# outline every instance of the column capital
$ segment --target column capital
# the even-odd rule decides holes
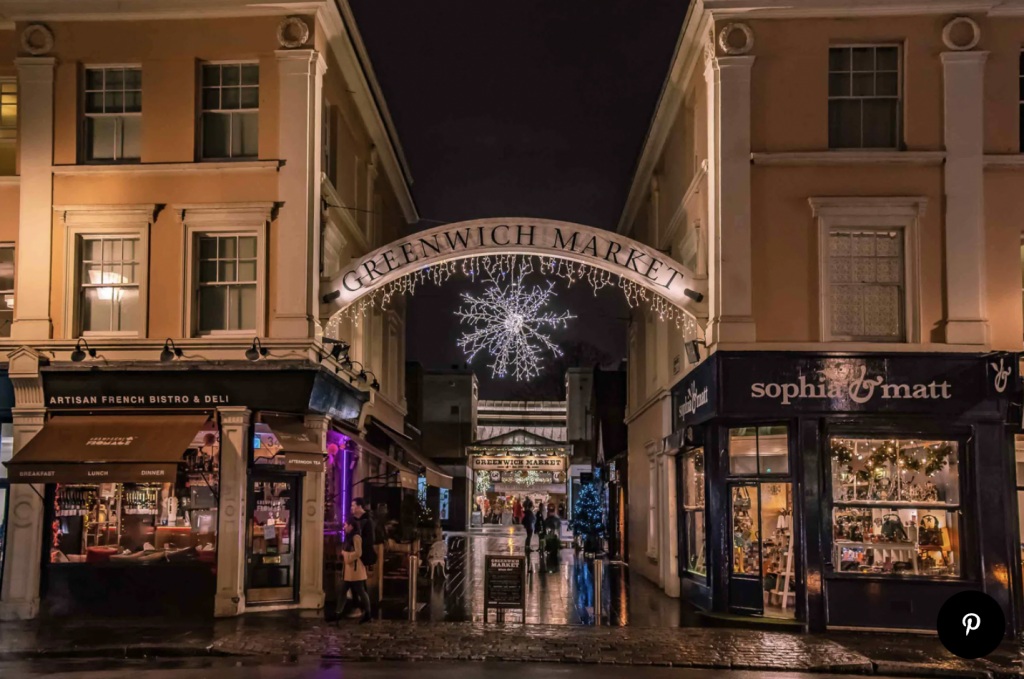
[[[986,62],[989,55],[989,51],[949,51],[942,52],[940,56],[941,60],[944,65],[956,65],[960,64],[967,65],[982,65]]]
[[[222,406],[217,408],[217,411],[220,415],[223,424],[239,426],[247,426],[250,422],[252,413],[246,406]]]
[[[325,415],[312,414],[304,416],[304,427],[310,429],[325,432],[329,429],[330,417]]]
[[[19,71],[30,68],[34,70],[40,67],[49,67],[51,74],[58,61],[55,57],[16,57],[13,62]]]
[[[326,62],[323,56],[319,51],[311,49],[299,49],[297,50],[275,50],[274,54],[280,64],[291,62],[297,69],[306,66],[315,65],[318,76],[326,72],[327,68]]]

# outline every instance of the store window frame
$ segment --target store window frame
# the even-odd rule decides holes
[[[114,206],[99,205],[95,206],[55,206],[55,210],[61,213],[66,227],[65,254],[64,336],[68,339],[80,337],[103,337],[140,338],[148,336],[148,287],[150,232],[155,212],[155,205],[134,205]],[[138,300],[138,328],[134,330],[114,331],[94,331],[82,332],[81,270],[82,248],[85,239],[103,236],[118,238],[133,238],[139,240],[136,247]]]
[[[267,249],[268,227],[272,217],[273,203],[201,204],[172,206],[178,212],[185,228],[183,248],[186,272],[184,277],[182,330],[185,337],[233,338],[242,337],[262,337],[266,334],[267,276]],[[256,322],[255,329],[200,332],[198,320],[199,263],[199,238],[207,235],[224,235],[256,236]]]
[[[227,60],[203,61],[198,65],[197,82],[197,108],[196,133],[197,157],[200,162],[228,162],[251,161],[259,159],[260,113],[260,90],[262,86],[259,60],[251,59],[232,59]],[[256,122],[256,138],[257,148],[254,154],[235,155],[232,151],[232,140],[236,114],[254,114]],[[226,144],[227,155],[208,154],[204,130],[207,114],[219,116],[227,115],[229,122]],[[223,72],[223,66],[238,66],[240,70],[239,85],[239,106],[235,108],[223,108]],[[241,72],[244,67],[256,65],[257,70],[256,85],[247,84],[243,87],[256,87],[256,107],[242,107],[241,97],[243,86]],[[214,85],[207,84],[204,79],[205,67],[219,67],[218,83]],[[215,89],[219,92],[217,108],[208,108],[204,99],[204,91]]]
[[[678,495],[680,522],[680,553],[679,557],[680,575],[706,583],[709,577],[709,552],[707,548],[709,527],[707,508],[710,485],[707,464],[707,447],[702,442],[686,445],[679,451],[677,460],[679,467],[678,475],[680,487]],[[698,472],[702,477],[702,495],[700,505],[693,505],[694,509],[687,509],[686,500],[687,460],[691,455],[695,458],[699,455],[702,462],[702,471]],[[694,546],[703,549],[704,568],[702,572],[691,567],[690,541],[689,533],[691,526],[687,520],[688,514],[703,515],[703,546],[696,540]]]
[[[103,165],[108,164],[136,164],[141,162],[143,113],[142,102],[142,64],[126,63],[124,64],[88,64],[83,66],[81,72],[81,92],[79,153],[83,163]],[[90,126],[103,119],[113,120],[115,125],[113,142],[114,146],[113,156],[109,158],[90,156]],[[125,119],[137,119],[139,156],[118,156],[116,150],[124,148],[126,135]],[[122,75],[120,89],[107,89],[106,79],[108,71],[121,71]],[[89,111],[88,97],[93,93],[98,93],[104,97],[103,111]],[[119,111],[107,111],[105,99],[108,94],[121,94],[122,100]],[[124,76],[126,71],[139,71],[139,89],[126,89],[127,85]],[[100,71],[103,75],[103,83],[99,89],[89,89],[89,71]],[[139,96],[138,110],[129,110],[125,95],[129,92],[138,92]]]
[[[16,301],[15,294],[15,284],[17,273],[17,254],[16,243],[12,242],[0,242],[0,252],[10,250],[12,270],[11,275],[11,288],[0,288],[0,313],[9,313],[11,318],[0,322],[0,338],[10,338],[13,325]],[[6,301],[9,296],[11,302],[9,310],[6,307]]]
[[[919,427],[900,427],[866,424],[838,423],[833,425],[827,424],[821,440],[824,476],[822,512],[824,531],[822,538],[823,574],[827,579],[861,582],[906,582],[943,584],[975,581],[977,544],[973,508],[974,496],[971,492],[972,471],[970,465],[973,436],[967,431],[942,431]],[[855,439],[881,439],[950,441],[957,443],[958,487],[959,503],[930,507],[926,509],[955,512],[957,516],[959,573],[955,576],[933,576],[908,573],[850,573],[841,571],[833,561],[834,542],[834,511],[837,504],[844,506],[848,503],[837,503],[834,499],[831,444],[832,438]],[[913,509],[915,505],[892,502],[886,505],[880,501],[873,506],[883,509],[896,508]]]
[[[14,124],[3,124],[3,115],[0,115],[0,144],[6,144],[13,145],[17,143],[18,136],[20,107],[19,106],[19,90],[17,78],[13,77],[0,77],[0,112],[9,107],[14,107]],[[13,89],[9,87],[13,84]]]
[[[896,42],[881,42],[879,43],[844,43],[829,45],[827,66],[828,80],[828,147],[830,151],[864,152],[881,151],[898,151],[903,147],[904,73],[904,53],[903,44]],[[894,145],[866,145],[865,140],[868,134],[865,125],[865,103],[872,101],[890,101],[895,100],[894,123]],[[859,145],[853,146],[840,145],[832,139],[833,102],[855,101],[860,103],[859,120]],[[891,70],[878,70],[878,49],[896,49],[896,94],[877,95],[878,74],[893,74]],[[852,52],[869,48],[872,52],[872,69],[863,71],[854,70]],[[853,94],[855,74],[872,74],[872,95]],[[850,70],[833,70],[833,52],[848,51],[850,55]],[[843,94],[833,89],[833,76],[849,76],[849,93]]]
[[[920,314],[921,303],[919,254],[920,250],[920,221],[924,217],[928,199],[922,196],[904,197],[812,197],[808,199],[813,215],[818,221],[819,269],[819,341],[824,342],[871,342],[879,344],[904,344],[920,342],[922,336]],[[835,231],[855,230],[862,231],[885,231],[901,229],[903,238],[903,297],[901,307],[903,321],[900,338],[878,338],[835,335],[832,330],[832,295],[830,257],[831,234]]]

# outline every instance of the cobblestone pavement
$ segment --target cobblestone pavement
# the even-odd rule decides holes
[[[208,623],[127,622],[123,620],[55,621],[0,624],[0,661],[65,658],[125,658],[228,655],[256,661],[287,657],[308,657],[355,661],[497,661],[602,664],[912,676],[981,677],[1020,677],[1017,650],[1009,645],[984,661],[962,661],[948,654],[934,638],[887,635],[805,635],[780,632],[714,628],[668,628],[460,623],[376,621],[363,626],[349,620],[336,627],[316,616],[270,613]]]

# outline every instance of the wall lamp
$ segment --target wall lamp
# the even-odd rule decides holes
[[[370,384],[371,388],[372,388],[379,392],[380,389],[380,385],[375,374],[371,371],[363,370],[360,372],[358,376],[361,381],[366,382],[368,378],[368,374],[373,376],[373,380]]]
[[[337,340],[325,337],[321,339],[323,343],[332,345],[330,351],[330,355],[336,360],[340,359],[341,354],[347,352],[351,346],[346,341],[342,340]]]
[[[163,349],[160,354],[160,361],[164,363],[170,362],[178,358],[183,357],[183,350],[176,347],[172,339],[168,338],[165,342]]]
[[[269,354],[269,350],[263,348],[259,338],[254,338],[251,347],[245,351],[245,357],[251,361],[257,361]]]
[[[702,293],[692,290],[688,288],[684,288],[684,295],[698,303],[702,302],[704,300],[704,296]]]
[[[70,357],[73,362],[80,362],[84,361],[86,357],[95,358],[97,357],[97,351],[89,346],[87,342],[84,338],[79,338],[76,344],[75,348]],[[83,344],[86,349],[83,350]]]

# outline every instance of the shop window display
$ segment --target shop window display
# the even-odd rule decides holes
[[[843,573],[878,575],[903,575],[933,577],[958,577],[960,573],[960,499],[959,448],[955,441],[899,439],[831,438],[833,517],[833,568]]]
[[[50,563],[102,563],[141,564],[160,561],[170,562],[197,561],[215,564],[217,540],[217,504],[219,481],[219,440],[216,430],[200,431],[191,449],[185,452],[174,483],[56,484],[53,499],[52,543],[50,549]]]
[[[788,430],[785,425],[778,426],[762,426],[730,429],[729,455],[730,475],[789,474],[788,458]]]
[[[683,469],[683,513],[685,542],[686,570],[699,575],[706,575],[705,491],[704,452],[702,448],[685,452],[682,459]]]

